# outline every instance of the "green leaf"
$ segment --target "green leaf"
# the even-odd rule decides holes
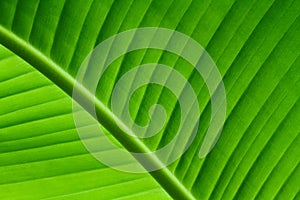
[[[299,147],[300,119],[300,61],[299,57],[300,35],[300,2],[291,0],[235,1],[168,1],[136,1],[132,0],[118,1],[105,0],[101,1],[75,1],[1,0],[0,5],[0,42],[9,49],[32,65],[35,69],[2,47],[0,52],[1,106],[0,124],[1,152],[1,182],[0,189],[2,198],[37,198],[54,197],[87,198],[95,196],[105,199],[126,196],[123,198],[168,198],[163,188],[174,198],[221,199],[290,199],[299,198],[299,164],[300,151]],[[114,86],[123,75],[135,66],[150,63],[161,63],[172,67],[182,74],[189,82],[198,96],[198,102],[201,113],[200,124],[197,134],[188,150],[176,161],[166,168],[151,172],[152,178],[147,174],[130,174],[113,170],[100,163],[87,152],[76,134],[72,111],[72,100],[52,83],[49,79],[71,96],[77,73],[81,64],[90,51],[98,44],[115,34],[138,27],[162,27],[178,31],[190,36],[205,48],[215,62],[223,78],[227,99],[227,112],[225,125],[217,144],[206,158],[202,159],[198,157],[200,147],[210,122],[211,112],[211,105],[209,93],[204,81],[201,77],[186,60],[169,52],[152,49],[139,50],[128,53],[114,61],[98,84],[96,96],[100,103],[96,106],[99,122],[109,131],[105,134],[112,139],[111,135],[127,149],[145,152],[152,151],[163,147],[170,142],[176,133],[181,116],[180,107],[176,98],[171,91],[163,87],[151,84],[140,88],[134,93],[130,102],[130,113],[135,122],[142,126],[149,123],[148,109],[154,104],[162,104],[168,117],[165,127],[153,137],[141,140],[133,140],[113,123],[110,103]],[[95,129],[87,120],[86,128],[90,130],[91,138]],[[160,162],[157,158],[150,157],[150,162]],[[46,77],[41,76],[36,70],[42,72]],[[88,101],[91,97],[85,96]]]
[[[60,198],[90,198],[96,195],[106,199],[115,198],[148,198],[150,191],[153,198],[168,198],[168,196],[148,174],[133,174],[116,171],[102,164],[87,152],[78,137],[72,114],[72,100],[60,89],[45,77],[21,59],[3,47],[0,47],[1,95],[0,103],[1,107],[0,126],[1,142],[0,146],[1,172],[1,182],[0,187],[1,199],[19,198],[23,199]],[[89,131],[88,139],[95,137],[95,126],[85,119],[85,125],[79,128]]]

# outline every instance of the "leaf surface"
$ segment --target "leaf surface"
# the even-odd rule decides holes
[[[299,155],[300,109],[299,105],[300,85],[299,47],[300,37],[300,2],[290,0],[268,1],[245,1],[241,0],[211,1],[136,1],[132,0],[120,1],[36,1],[10,1],[2,0],[0,4],[0,42],[27,61],[67,93],[71,95],[75,77],[83,60],[95,46],[111,36],[123,31],[139,27],[162,27],[176,30],[192,37],[206,49],[216,63],[225,84],[227,99],[227,113],[225,125],[220,138],[213,150],[205,159],[199,159],[198,152],[210,121],[210,96],[203,80],[190,64],[183,59],[171,53],[150,49],[140,50],[126,54],[113,62],[103,79],[99,83],[96,96],[108,112],[114,86],[119,78],[135,66],[152,62],[165,64],[179,71],[190,83],[197,94],[201,113],[200,126],[195,139],[185,154],[166,169],[156,171],[151,174],[169,194],[176,198],[220,199],[274,199],[291,199],[299,197]],[[42,145],[46,140],[35,140],[43,135],[43,128],[56,132],[69,130],[72,123],[70,99],[58,90],[51,95],[46,90],[54,85],[44,78],[34,78],[35,71],[30,68],[8,70],[9,66],[17,65],[4,62],[1,77],[1,102],[1,139],[4,145],[9,141],[16,144],[3,146],[3,153],[5,162],[21,162],[23,156],[6,154],[6,151],[17,151],[13,147],[21,148],[20,138],[32,140],[31,145]],[[155,136],[132,144],[115,127],[105,121],[111,117],[105,112],[101,124],[121,143],[127,148],[138,149],[139,144],[144,145],[152,151],[165,146],[174,137],[180,120],[180,107],[175,96],[168,89],[151,84],[139,89],[132,98],[130,109],[131,116],[138,125],[145,125],[149,122],[148,109],[155,103],[163,105],[168,116],[166,126]],[[89,154],[86,158],[75,158],[84,150],[77,138],[77,146],[72,146],[70,150],[62,152],[54,149],[45,150],[45,157],[41,154],[39,158],[43,160],[56,159],[46,157],[55,153],[75,156],[73,162],[79,162],[83,159],[93,159]],[[29,169],[17,179],[14,175],[18,169],[4,165],[3,172],[9,173],[4,180],[13,180],[22,182],[22,177],[36,178]],[[144,186],[145,195],[148,187],[154,189],[159,196],[164,194],[148,176],[123,175],[125,177],[142,177],[150,181],[142,185],[132,181],[132,189]],[[75,167],[79,171],[89,168],[104,168],[103,172],[98,172],[99,176],[108,177],[112,170],[105,167],[93,160],[93,164],[79,165]],[[67,119],[49,122],[52,125],[31,124],[42,118],[50,119],[59,116],[69,115]],[[37,94],[29,95],[29,100],[20,102],[20,99],[5,100],[25,91]],[[40,175],[53,176],[50,171],[44,172],[41,167]],[[65,145],[63,139],[54,134],[52,141],[59,140]],[[2,185],[9,190],[14,190],[15,185]],[[43,170],[48,170],[52,166],[45,162]],[[19,127],[26,123],[31,132]],[[61,165],[66,165],[66,158],[62,158]],[[2,109],[8,102],[14,104]],[[23,159],[24,166],[30,160]],[[66,177],[64,181],[74,183]],[[34,97],[40,95],[40,101]],[[120,196],[123,189],[120,185]],[[70,123],[62,123],[68,119]],[[78,192],[73,187],[72,192]]]

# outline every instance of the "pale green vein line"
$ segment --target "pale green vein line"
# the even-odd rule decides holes
[[[32,46],[11,32],[0,26],[0,42],[30,63],[33,66],[40,71],[60,87],[71,96],[75,82],[75,80],[55,63]],[[113,113],[109,110],[98,100],[96,100],[95,105],[97,113],[102,115],[97,119],[104,127],[130,151],[131,150],[145,153],[150,151],[144,144],[137,140],[127,137],[127,133],[124,133],[117,125]],[[184,199],[194,199],[193,195],[186,189],[168,169],[163,168],[150,174],[174,197]],[[79,86],[75,89],[89,102],[94,102],[94,96],[82,86]],[[157,157],[151,156],[147,158],[151,163],[159,168],[163,165]]]

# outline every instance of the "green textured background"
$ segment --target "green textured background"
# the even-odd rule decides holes
[[[0,199],[39,199],[43,198],[82,199],[96,198],[101,199],[165,199],[172,198],[223,199],[299,199],[300,180],[299,176],[300,140],[300,58],[300,1],[296,0],[202,0],[151,0],[86,0],[0,0],[0,42],[10,50],[0,47]],[[120,172],[106,167],[90,155],[79,140],[72,116],[72,100],[69,96],[72,86],[59,72],[69,73],[73,78],[85,56],[100,42],[117,33],[137,27],[162,27],[176,30],[190,36],[201,44],[209,53],[216,63],[224,81],[227,97],[227,117],[221,137],[212,152],[204,159],[198,159],[199,147],[208,125],[210,117],[210,105],[208,92],[202,79],[185,60],[173,54],[157,50],[145,49],[126,54],[112,64],[107,74],[99,84],[97,97],[109,108],[110,96],[115,82],[132,67],[143,63],[156,62],[172,66],[186,77],[198,94],[199,106],[202,112],[200,126],[196,139],[188,150],[181,158],[166,169],[151,174],[132,174]],[[165,107],[169,117],[167,126],[153,138],[141,141],[152,150],[162,147],[170,141],[174,134],[180,117],[179,107],[175,98],[170,92],[162,87],[150,85],[138,90],[133,97],[130,111],[137,124],[145,125],[148,121],[148,108],[154,103],[160,103]],[[94,128],[87,123],[84,128],[90,130],[92,138]],[[122,137],[116,133],[112,133],[122,144]],[[105,127],[110,130],[114,127]]]

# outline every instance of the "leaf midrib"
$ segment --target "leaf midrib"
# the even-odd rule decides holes
[[[121,129],[119,127],[115,121],[117,118],[104,104],[97,99],[95,100],[93,95],[88,90],[78,83],[76,83],[76,80],[51,59],[46,56],[29,43],[20,38],[12,32],[6,29],[0,24],[0,43],[7,47],[26,61],[52,81],[71,97],[73,92],[74,85],[79,92],[80,97],[89,102],[95,102],[95,109],[98,115],[97,121],[107,129],[127,150],[142,153],[149,153],[151,152],[146,145],[145,145],[139,140],[135,140],[130,137],[127,137],[128,134]],[[156,156],[152,156],[152,154],[148,154],[147,161],[160,168],[158,171],[149,172],[166,191],[173,197],[177,199],[195,199],[191,192],[187,190],[184,186],[166,167],[162,168],[163,164]],[[118,123],[123,124],[120,119]]]

